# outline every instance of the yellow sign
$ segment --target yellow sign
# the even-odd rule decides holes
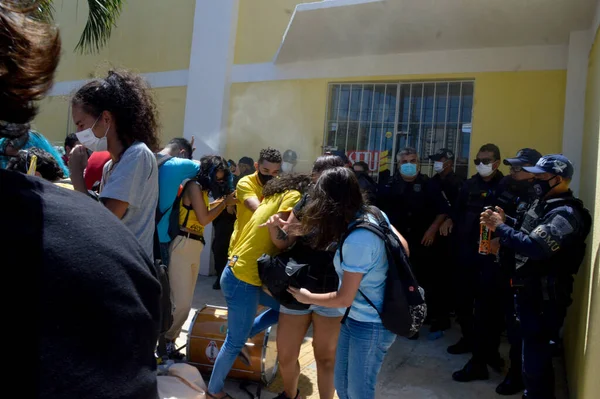
[[[390,131],[386,132],[385,137],[388,139],[392,138],[392,132],[388,132]]]

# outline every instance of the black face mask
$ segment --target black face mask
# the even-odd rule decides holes
[[[522,193],[526,193],[532,185],[534,183],[530,180],[522,180],[520,181],[515,179],[511,177],[510,189],[515,193],[522,194]]]
[[[274,176],[269,175],[265,175],[259,172],[258,171],[258,176],[259,180],[263,186],[267,184],[270,180],[272,180]]]
[[[550,184],[550,181],[554,179],[557,176],[554,176],[549,179],[545,180],[536,180],[533,186],[535,193],[538,198],[544,198],[551,190],[561,183],[559,182],[553,185]]]

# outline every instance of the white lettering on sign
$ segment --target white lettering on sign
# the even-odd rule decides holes
[[[215,362],[219,352],[219,349],[215,341],[210,341],[206,348],[205,353],[207,358],[211,363]]]
[[[553,252],[558,251],[556,250],[560,249],[560,245],[542,226],[538,226],[533,232],[533,233],[541,238]]]

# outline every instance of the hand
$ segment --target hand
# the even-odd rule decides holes
[[[434,242],[436,237],[437,231],[438,230],[434,229],[429,228],[425,233],[422,239],[421,244],[427,247],[432,245]]]
[[[439,231],[441,236],[448,236],[452,231],[453,227],[453,223],[452,219],[447,219],[441,226]]]
[[[73,174],[82,175],[84,171],[87,166],[88,160],[88,155],[87,151],[85,147],[81,145],[76,145],[71,151],[69,155],[69,168]]]
[[[284,232],[287,232],[288,227],[290,224],[289,222],[280,218],[278,214],[275,214],[268,219],[268,221],[258,226],[261,227],[265,227],[270,228],[277,227],[281,228]]]
[[[496,230],[496,228],[504,223],[501,215],[499,212],[495,212],[489,209],[481,213],[480,222],[488,227],[492,232]]]
[[[312,293],[308,290],[304,288],[300,288],[300,289],[292,287],[288,287],[287,291],[299,302],[305,304],[311,304],[311,297]]]
[[[190,142],[190,144],[192,148],[192,154],[191,152],[190,157],[192,156],[196,149],[196,147],[194,145],[195,141],[195,137],[193,136],[192,135]]]
[[[490,254],[497,255],[499,251],[500,247],[500,239],[498,236],[490,241]]]
[[[225,197],[225,202],[226,206],[232,206],[237,204],[238,202],[236,196],[235,198],[235,193],[231,193]]]
[[[496,211],[500,216],[502,220],[502,222],[505,222],[506,220],[506,216],[505,211],[501,208],[497,206],[495,208]]]

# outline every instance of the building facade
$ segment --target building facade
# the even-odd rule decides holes
[[[162,141],[179,136],[196,137],[197,155],[219,152],[228,158],[257,157],[260,149],[268,145],[297,151],[300,171],[308,171],[314,159],[326,149],[345,150],[353,161],[366,160],[372,172],[394,169],[394,155],[402,146],[415,146],[421,155],[423,171],[432,170],[425,157],[441,147],[452,147],[457,155],[456,170],[465,177],[473,173],[472,159],[480,146],[491,141],[499,146],[504,157],[514,155],[521,147],[534,147],[542,153],[565,153],[573,162],[577,171],[572,186],[597,218],[600,214],[599,156],[600,82],[600,0],[497,0],[475,1],[443,0],[337,0],[319,1],[277,0],[128,0],[109,44],[97,55],[76,55],[73,50],[86,21],[86,5],[72,6],[69,1],[58,2],[56,20],[62,29],[63,55],[53,92],[43,103],[33,126],[57,143],[74,129],[69,114],[68,96],[86,80],[103,74],[109,67],[124,67],[144,74],[153,87],[162,123]],[[589,239],[589,254],[577,280],[577,294],[566,327],[569,382],[573,398],[592,398],[600,389],[600,382],[592,372],[600,366],[599,226],[597,222]]]

